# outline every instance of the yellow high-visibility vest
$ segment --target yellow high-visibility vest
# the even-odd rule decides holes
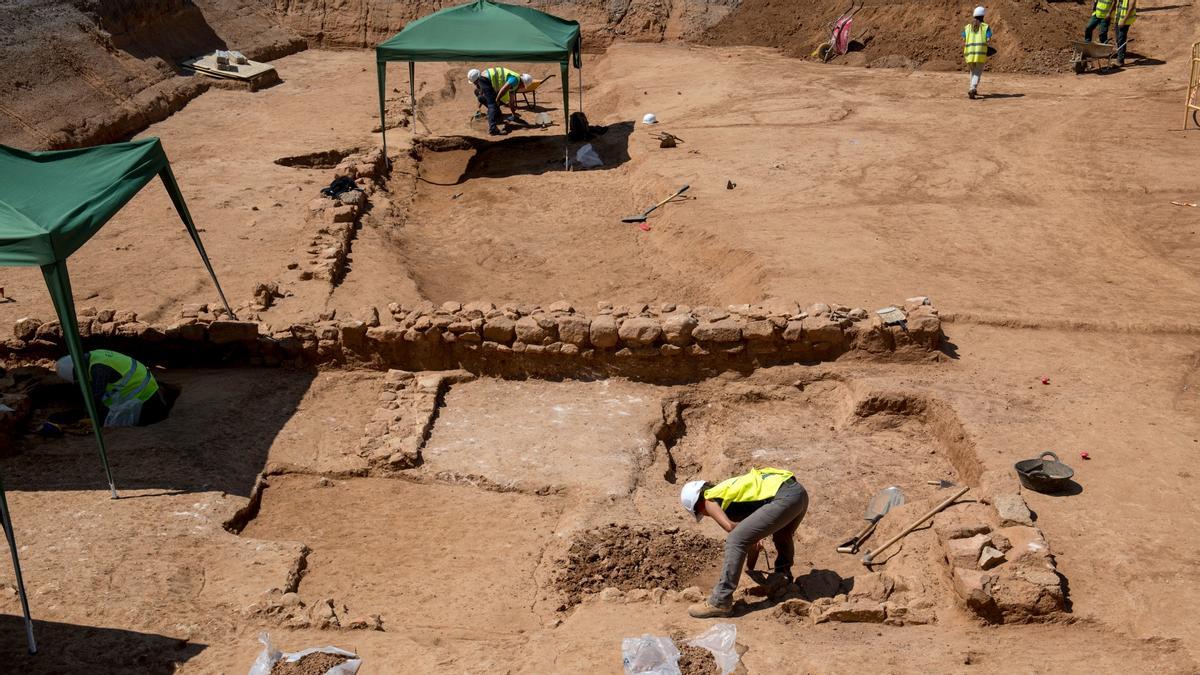
[[[1117,9],[1116,24],[1123,26],[1132,25],[1136,20],[1137,16],[1136,9],[1136,3],[1131,3],[1131,0],[1120,0]]]
[[[704,499],[719,501],[722,510],[727,510],[731,504],[764,501],[774,497],[783,483],[794,476],[793,472],[772,468],[752,469],[746,474],[728,479],[704,491]]]
[[[122,379],[107,386],[102,396],[102,404],[109,408],[134,400],[145,402],[158,391],[158,386],[153,376],[145,365],[128,356],[108,350],[99,349],[87,353],[89,366],[97,364],[108,366],[120,374]]]
[[[988,40],[987,36],[989,28],[987,23],[981,22],[977,31],[972,23],[964,27],[964,57],[967,64],[986,64],[987,58]]]
[[[1097,0],[1093,11],[1092,16],[1096,18],[1103,19],[1111,18],[1114,6],[1114,0]]]
[[[498,93],[505,83],[510,77],[514,77],[520,82],[520,73],[504,67],[493,67],[484,71],[484,75],[489,79],[494,91]],[[507,103],[511,91],[506,93],[499,99],[502,103]]]

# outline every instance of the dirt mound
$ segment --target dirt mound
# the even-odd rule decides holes
[[[0,6],[0,82],[0,143],[31,149],[55,149],[116,141],[172,114],[209,86],[207,81],[198,77],[178,77],[180,60],[220,48],[238,49],[254,60],[269,60],[304,48],[304,41],[280,28],[255,0],[110,0],[18,0]]]
[[[678,664],[681,675],[721,675],[722,672],[711,652],[704,648],[687,645],[680,645],[681,656]]]
[[[718,541],[689,531],[681,531],[677,528],[656,529],[610,524],[584,533],[571,544],[562,573],[555,584],[567,595],[569,604],[578,604],[582,595],[612,587],[624,590],[661,587],[670,589],[686,585],[704,569],[719,563],[723,545]]]
[[[959,34],[969,19],[970,6],[949,0],[871,0],[854,18],[852,39],[860,42],[861,51],[853,51],[833,62],[881,67],[910,66],[941,70],[962,64],[962,43]],[[1079,37],[1087,20],[1089,4],[1050,3],[1045,0],[998,0],[987,4],[988,20],[994,34],[992,45],[998,50],[988,63],[992,70],[1046,73],[1068,70],[1069,42]],[[846,0],[816,0],[806,4],[800,13],[795,4],[776,0],[745,0],[736,11],[703,34],[702,43],[721,46],[751,45],[778,47],[790,56],[807,58],[820,44],[828,40],[830,24],[848,7]]]

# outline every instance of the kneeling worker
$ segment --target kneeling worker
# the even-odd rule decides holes
[[[168,397],[145,365],[130,357],[113,351],[100,349],[89,352],[84,355],[90,377],[92,397],[97,403],[105,427],[134,426],[145,426],[167,419],[175,396]],[[74,365],[69,355],[59,359],[56,364],[56,373],[66,381],[75,382]]]
[[[748,556],[752,566],[762,548],[762,539],[771,535],[778,554],[774,566],[776,584],[790,582],[794,551],[794,534],[809,507],[806,489],[796,481],[792,472],[771,468],[751,469],[747,474],[727,479],[714,486],[701,480],[688,482],[681,491],[682,506],[699,521],[705,516],[712,518],[730,535],[726,539],[723,569],[720,577],[707,601],[690,606],[688,613],[695,618],[710,618],[731,616],[733,606],[732,598]]]

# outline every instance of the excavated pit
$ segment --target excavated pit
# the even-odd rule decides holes
[[[719,305],[731,297],[752,301],[763,297],[765,273],[752,254],[732,248],[720,238],[685,227],[691,202],[682,201],[658,212],[649,227],[672,230],[670,241],[653,238],[635,226],[620,222],[622,217],[645,210],[649,205],[631,196],[640,180],[615,169],[627,163],[632,123],[619,122],[591,142],[606,163],[600,170],[563,172],[562,137],[552,133],[491,140],[465,136],[419,137],[411,154],[411,168],[395,168],[386,183],[393,211],[374,217],[394,267],[405,271],[419,296],[436,302],[485,297],[494,302],[551,302],[564,299],[583,308],[612,298],[636,298],[646,303],[665,302]],[[564,202],[544,199],[541,195],[572,192],[587,189],[589,200]],[[658,191],[672,192],[679,187],[663,185]]]

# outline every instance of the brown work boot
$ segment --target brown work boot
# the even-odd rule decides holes
[[[706,600],[703,602],[694,604],[689,607],[688,612],[689,616],[700,619],[709,618],[717,618],[728,617],[732,615],[732,605],[723,608],[713,606]]]

